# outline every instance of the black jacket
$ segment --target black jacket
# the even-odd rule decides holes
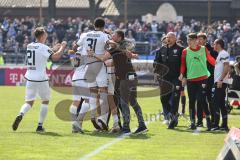
[[[162,46],[158,51],[157,49],[156,54],[153,66],[154,68],[154,72],[158,74],[165,79],[174,79],[178,78],[180,74],[181,58],[182,52],[184,48],[183,47],[178,45],[175,43],[174,45],[169,48],[168,46]]]
[[[208,50],[213,58],[216,59],[218,54],[208,42],[205,46]],[[207,63],[207,67],[210,73],[211,73],[211,77],[215,76],[214,75],[214,66],[212,66],[208,61]]]

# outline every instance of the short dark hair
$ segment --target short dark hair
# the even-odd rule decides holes
[[[240,62],[240,56],[236,56],[236,61],[239,62]]]
[[[34,31],[34,35],[36,39],[37,37],[37,39],[41,37],[45,32],[45,31],[44,27],[37,27]]]
[[[218,43],[223,50],[225,45],[225,44],[223,39],[216,39],[215,42],[217,45]]]
[[[197,35],[198,39],[200,37],[204,39],[205,41],[207,38],[207,37],[206,33],[200,32],[202,33],[198,33]]]
[[[197,34],[195,33],[189,33],[187,36],[187,38],[192,39],[197,39]]]
[[[101,17],[99,17],[94,20],[94,24],[95,28],[104,28],[105,24],[105,20]]]
[[[168,37],[164,36],[161,38],[161,42],[162,42]]]
[[[120,38],[121,36],[121,38],[123,41],[125,37],[124,32],[120,30],[116,30],[115,32]]]

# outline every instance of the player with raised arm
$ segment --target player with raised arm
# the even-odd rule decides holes
[[[28,44],[26,53],[27,59],[27,70],[25,76],[26,81],[27,79],[26,85],[25,104],[23,104],[18,115],[12,125],[12,129],[15,131],[18,127],[24,115],[30,110],[34,103],[37,94],[39,95],[42,101],[40,108],[40,115],[36,132],[44,132],[43,123],[46,117],[48,109],[48,106],[50,98],[50,90],[47,73],[46,72],[46,68],[48,59],[55,61],[59,60],[65,48],[67,43],[65,41],[60,44],[58,44],[54,46],[54,50],[58,50],[55,52],[46,45],[45,45],[48,35],[44,28],[43,27],[39,27],[35,29],[34,34],[36,41],[29,44]]]

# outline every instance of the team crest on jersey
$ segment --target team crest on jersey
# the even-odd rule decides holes
[[[49,49],[48,48],[48,52],[51,54],[53,54],[53,51]]]
[[[175,49],[173,51],[175,55],[177,53],[177,49]]]

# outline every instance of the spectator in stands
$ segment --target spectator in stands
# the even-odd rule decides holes
[[[5,64],[4,63],[3,55],[0,51],[0,66]]]
[[[1,27],[0,30],[0,48],[3,48],[3,33]]]
[[[159,23],[155,21],[149,23],[147,22],[143,22],[137,19],[133,21],[129,21],[126,25],[122,22],[118,24],[110,19],[106,19],[106,27],[113,31],[117,29],[123,30],[126,34],[127,37],[132,37],[135,41],[139,41],[143,42],[146,41],[151,43],[150,52],[156,48],[156,44],[159,44],[162,35],[166,34],[168,31],[172,31],[176,33],[177,39],[183,40],[183,45],[187,47],[187,42],[186,35],[191,32],[195,31],[199,31],[207,33],[207,40],[211,45],[216,38],[222,38],[227,40],[226,46],[230,49],[225,48],[229,51],[231,50],[231,54],[240,54],[240,19],[235,24],[231,24],[226,21],[217,21],[208,26],[202,22],[194,20],[191,21],[190,24],[186,22],[164,22]],[[2,43],[3,50],[7,50],[15,48],[18,42],[21,50],[26,49],[25,41],[31,41],[35,39],[32,36],[32,28],[37,25],[39,20],[33,17],[18,18],[12,19],[4,17],[0,21],[1,26],[0,33],[0,47]],[[65,20],[63,19],[56,19],[44,20],[44,24],[46,24],[46,29],[49,35],[48,39],[48,43],[52,45],[63,40],[68,40],[72,41],[69,44],[76,39],[76,34],[86,32],[91,24],[91,20],[77,17],[78,18],[72,18],[70,17]],[[149,34],[149,32],[154,32],[154,34]],[[130,32],[132,36],[128,35]]]
[[[25,37],[24,36],[22,33],[22,31],[18,31],[17,34],[16,39],[15,37],[16,42],[18,42],[20,47],[22,47],[22,46],[24,42]]]
[[[126,33],[126,38],[132,42],[135,43],[135,38],[134,38],[131,30],[128,30],[127,35]]]
[[[234,66],[236,74],[236,75],[240,76],[240,56],[237,56],[236,58],[236,62]]]
[[[158,29],[158,24],[154,19],[151,24],[151,32],[157,33]]]

